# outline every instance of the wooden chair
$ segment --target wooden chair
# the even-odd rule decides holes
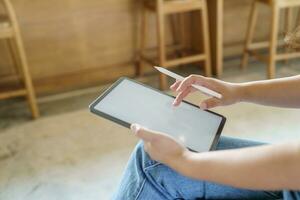
[[[24,85],[21,89],[17,89],[5,91],[0,92],[0,99],[4,99],[9,98],[20,96],[27,96],[27,100],[28,100],[32,115],[33,119],[39,117],[39,112],[36,101],[34,89],[32,83],[31,77],[29,72],[27,60],[21,36],[19,27],[13,6],[9,0],[0,0],[3,5],[6,14],[0,16],[0,39],[6,40],[10,48],[10,52],[12,55],[13,60],[16,67],[17,76]],[[2,75],[1,79],[6,79]]]
[[[209,29],[208,24],[207,4],[206,0],[142,0],[142,17],[141,21],[140,44],[138,55],[138,60],[136,68],[136,74],[140,76],[143,74],[143,69],[142,64],[144,61],[153,65],[157,65],[165,67],[170,67],[192,63],[204,61],[205,65],[204,69],[206,76],[211,76],[210,49]],[[204,50],[198,50],[198,52],[191,55],[185,52],[185,48],[187,48],[187,36],[183,27],[187,18],[184,14],[190,13],[193,11],[199,11],[200,17],[199,29],[203,32],[201,40],[201,47]],[[157,46],[157,52],[158,56],[154,59],[149,58],[146,54],[147,33],[148,33],[147,27],[148,11],[154,12],[156,16]],[[172,24],[179,25],[177,32],[180,36],[181,44],[173,46],[169,49],[166,44],[166,36],[165,17],[167,16],[177,16],[177,21]],[[167,85],[167,77],[160,73],[160,89],[166,89]],[[167,54],[170,49],[176,50],[182,56],[178,57],[168,58]],[[176,33],[172,32],[174,36]],[[193,27],[194,31],[195,27]]]
[[[287,47],[284,53],[277,53],[277,46],[285,46],[285,43],[278,43],[279,21],[280,11],[285,9],[285,32],[291,31],[292,25],[292,8],[300,7],[300,0],[254,0],[251,10],[247,33],[246,34],[246,38],[241,66],[244,70],[246,68],[249,59],[249,55],[255,56],[253,57],[268,64],[267,77],[271,79],[275,77],[276,65],[276,61],[283,60],[287,62],[288,59],[299,58],[300,56],[300,52],[290,51]],[[253,43],[253,38],[256,24],[257,20],[257,10],[258,4],[264,4],[269,6],[271,10],[270,36],[268,42],[259,42]],[[263,48],[268,48],[269,52],[267,56],[258,53],[258,50],[265,49]],[[300,10],[297,17],[296,25],[300,25]]]

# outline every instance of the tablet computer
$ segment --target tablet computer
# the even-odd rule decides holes
[[[121,78],[104,92],[89,106],[91,111],[95,114],[129,128],[132,123],[136,123],[153,130],[165,133],[182,142],[185,146],[191,150],[199,152],[209,151],[215,148],[226,120],[226,118],[221,115],[208,110],[202,110],[198,107],[188,102],[184,101],[177,107],[172,106],[175,97],[128,78]]]

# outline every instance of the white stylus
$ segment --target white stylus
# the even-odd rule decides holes
[[[205,87],[193,84],[192,83],[192,87],[210,96],[211,96],[221,99],[222,97],[222,95],[221,94],[209,89]],[[179,75],[164,68],[155,66],[156,69],[162,73],[171,77],[177,80],[181,81],[185,78],[184,77]]]

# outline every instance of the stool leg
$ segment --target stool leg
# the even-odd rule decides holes
[[[186,34],[187,27],[189,27],[187,23],[188,22],[187,19],[189,13],[179,13],[178,16],[178,24],[179,30],[178,28],[179,36],[179,41],[180,49],[180,53],[179,53],[181,57],[183,57],[187,56],[187,49],[189,48],[187,42],[187,32]],[[184,65],[180,65],[179,67],[184,67],[189,66],[186,64],[182,64]]]
[[[252,42],[254,34],[254,32],[257,20],[257,3],[258,2],[254,1],[251,7],[250,15],[247,28],[246,34],[246,38],[245,42],[243,55],[241,64],[241,68],[244,70],[247,67],[249,59],[249,48]]]
[[[206,54],[205,63],[205,76],[211,76],[211,67],[210,44],[209,28],[208,23],[207,3],[206,1],[207,0],[203,1],[204,6],[201,12],[201,16],[203,28],[203,35],[204,51],[205,56]]]
[[[22,41],[18,31],[16,31],[15,40],[16,45],[17,49],[16,49],[20,59],[21,68],[24,81],[26,90],[27,90],[27,97],[32,114],[32,117],[35,118],[39,117],[39,110],[37,106],[34,89],[33,87],[31,78],[28,67],[27,60],[24,49]]]
[[[14,34],[13,41],[16,47],[16,53],[15,58],[19,58],[20,64],[21,74],[23,77],[23,79],[25,86],[27,97],[32,114],[32,118],[36,118],[39,116],[39,112],[36,101],[35,96],[34,89],[32,83],[31,77],[29,71],[27,60],[19,28],[16,16],[13,7],[10,3],[10,1],[4,1],[4,5],[11,22],[11,24]]]
[[[20,77],[21,72],[20,69],[21,64],[20,62],[20,58],[18,57],[18,53],[16,49],[16,45],[12,39],[10,38],[8,39],[6,39],[8,47],[10,52],[14,67],[15,71],[13,72],[17,75],[19,83],[23,82],[22,78],[24,77]]]
[[[169,17],[170,27],[172,38],[172,44],[175,46],[174,53],[175,56],[178,57],[182,56],[181,53],[182,51],[176,47],[179,46],[180,42],[180,36],[179,38],[180,29],[178,27],[178,23],[179,25],[178,20],[179,22],[178,18],[178,14],[170,14],[172,15],[168,16]]]
[[[143,66],[142,55],[145,49],[147,44],[146,45],[147,39],[147,19],[148,14],[146,9],[145,8],[144,2],[142,2],[141,14],[140,31],[140,37],[138,55],[137,62],[135,70],[135,75],[138,76],[142,76],[143,74]]]
[[[157,27],[158,51],[159,64],[160,66],[164,66],[166,61],[165,41],[164,19],[163,4],[162,0],[157,0]],[[164,90],[167,88],[167,77],[161,73],[160,74],[160,87],[163,91]]]
[[[186,49],[187,45],[186,43],[187,43],[186,25],[185,21],[186,22],[185,18],[186,16],[185,14],[187,13],[180,13],[178,17],[179,17],[180,37],[180,41],[181,49],[184,51]]]
[[[172,41],[173,43],[171,44],[177,45],[179,43],[178,40],[179,42],[178,37],[178,32],[176,24],[177,24],[177,16],[174,14],[171,15],[167,17],[169,17],[170,29],[170,30],[172,37]]]
[[[268,78],[271,79],[275,77],[275,73],[277,48],[278,30],[280,9],[276,6],[277,5],[272,4],[272,9],[271,22],[270,45],[269,49],[268,68]]]
[[[296,17],[295,25],[296,27],[300,25],[300,8],[298,8],[297,19]]]
[[[292,9],[290,8],[286,8],[285,11],[285,33],[286,31],[285,35],[286,34],[290,31],[291,31],[291,26],[292,24],[291,25],[292,20],[291,22],[292,18]]]
[[[291,27],[292,23],[291,25],[292,13],[292,9],[290,8],[286,8],[285,11],[285,34],[286,34],[290,33],[288,32],[291,31]],[[289,52],[289,48],[287,47],[285,47],[285,53],[288,53]],[[287,66],[288,62],[288,59],[286,59],[285,58],[284,62]]]

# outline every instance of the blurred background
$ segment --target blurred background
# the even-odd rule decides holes
[[[132,150],[138,141],[128,129],[91,114],[88,109],[88,105],[121,76],[126,76],[167,92],[172,80],[160,75],[152,66],[159,65],[170,69],[182,75],[197,74],[213,77],[232,82],[242,82],[260,80],[298,75],[300,71],[300,52],[285,44],[283,39],[300,24],[300,2],[289,0],[103,0],[40,0],[0,0],[0,200],[49,199],[62,199],[66,200],[83,199],[109,199],[116,187]],[[300,139],[299,110],[268,107],[242,103],[228,107],[213,109],[228,118],[223,135],[275,143],[285,141]],[[186,99],[191,102],[197,104],[206,96],[196,93]]]

